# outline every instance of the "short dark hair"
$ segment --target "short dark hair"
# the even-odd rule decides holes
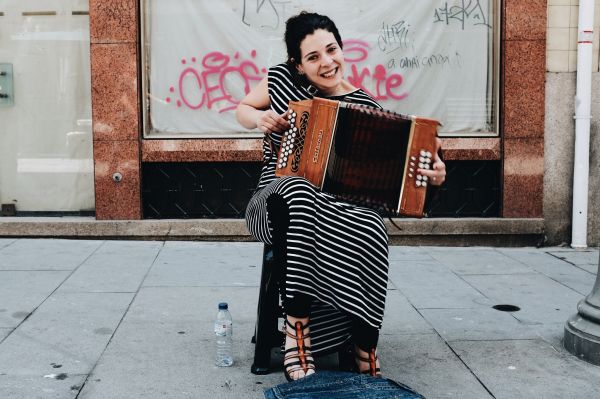
[[[288,57],[287,63],[292,66],[299,65],[301,58],[300,44],[304,38],[319,29],[323,29],[333,34],[340,48],[344,47],[338,30],[335,24],[329,17],[315,13],[310,13],[302,10],[299,14],[289,18],[286,22],[286,30],[284,36],[287,49]]]

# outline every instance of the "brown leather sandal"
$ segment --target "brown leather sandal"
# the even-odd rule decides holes
[[[364,362],[368,362],[370,369],[361,371],[359,366],[360,365],[356,364],[357,370],[360,374],[366,374],[370,375],[374,377],[382,377],[381,370],[377,365],[378,358],[376,354],[376,350],[374,347],[368,354],[368,358],[363,357],[359,353],[357,348],[355,352],[355,357],[357,361]]]
[[[304,339],[311,337],[308,331],[305,335],[304,330],[308,329],[308,323],[304,326],[299,320],[293,326],[286,318],[283,330],[284,334],[296,341],[296,346],[288,349],[284,351],[284,374],[288,381],[293,381],[291,374],[302,370],[306,376],[309,370],[315,370],[314,360],[312,358],[310,347],[305,345]],[[288,325],[296,333],[294,334],[287,330]],[[285,362],[291,359],[296,359],[286,364]],[[297,379],[303,378],[302,376]]]

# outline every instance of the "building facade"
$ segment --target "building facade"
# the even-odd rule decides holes
[[[213,117],[217,125],[233,97],[206,110],[204,97],[182,96],[188,77],[198,75],[197,87],[213,87],[201,80],[206,69],[191,68],[204,53],[182,57],[179,52],[178,66],[158,62],[155,54],[168,54],[189,36],[214,41],[227,39],[234,15],[241,30],[256,27],[261,34],[295,9],[303,2],[268,2],[228,1],[229,9],[200,8],[188,29],[185,14],[162,10],[159,2],[131,0],[107,1],[58,0],[42,5],[35,1],[0,1],[0,64],[11,78],[9,98],[0,99],[0,156],[0,201],[5,215],[94,215],[97,220],[128,220],[190,218],[240,218],[260,171],[261,139],[257,134],[198,134],[176,124],[204,112],[203,124]],[[485,99],[451,103],[449,114],[469,115],[470,110],[483,106],[485,127],[459,125],[442,135],[444,155],[449,171],[448,181],[428,205],[431,218],[459,218],[457,223],[467,225],[483,218],[542,220],[548,246],[570,241],[573,163],[578,1],[572,0],[530,1],[470,1],[480,8],[458,9],[459,2],[430,2],[424,16],[458,36],[471,21],[469,39],[484,27],[484,69],[473,69],[484,83]],[[600,6],[596,0],[593,41],[593,78],[589,194],[588,245],[598,245],[600,237],[599,97],[600,87],[598,36]],[[374,94],[401,99],[399,77],[393,80],[394,71],[407,71],[409,59],[389,57],[368,71],[378,86],[369,86]],[[416,34],[424,23],[403,17],[384,21],[377,32],[386,31],[385,45],[394,42],[400,46]],[[470,66],[478,60],[475,51],[469,59],[465,49],[457,58],[448,57],[448,67],[434,70],[439,76],[457,65]],[[183,34],[161,33],[168,18],[180,23]],[[246,57],[261,75],[258,59],[266,52],[260,48]],[[369,50],[381,44],[382,36],[361,38]],[[179,74],[179,86],[176,79],[165,79],[171,68]],[[245,31],[231,29],[236,44]],[[189,116],[178,119],[177,106]],[[241,43],[239,48],[254,49],[253,45]],[[166,95],[154,89],[163,84]],[[446,113],[444,124],[454,126]],[[425,58],[412,59],[422,66]]]

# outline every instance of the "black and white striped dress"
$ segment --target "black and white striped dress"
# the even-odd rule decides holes
[[[274,193],[281,195],[289,206],[290,220],[287,235],[287,250],[286,297],[298,292],[307,294],[316,299],[312,302],[310,318],[312,351],[315,356],[335,350],[350,339],[351,323],[350,316],[358,317],[375,328],[381,328],[385,304],[388,276],[388,238],[383,220],[375,211],[338,201],[328,194],[322,193],[303,178],[295,177],[276,178],[275,172],[277,154],[272,154],[266,139],[263,143],[263,157],[270,162],[263,167],[257,190],[251,199],[246,211],[247,226],[255,238],[265,243],[272,244],[272,236],[267,214],[267,198]],[[300,100],[312,98],[307,90],[292,83],[290,69],[285,63],[268,69],[268,90],[271,109],[280,114],[286,112],[289,100]],[[364,90],[359,89],[344,96],[344,101],[380,107]],[[281,141],[281,133],[271,133],[276,152]]]

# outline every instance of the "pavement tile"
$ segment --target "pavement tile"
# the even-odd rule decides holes
[[[529,267],[576,291],[582,295],[586,295],[591,292],[596,278],[595,274],[583,269],[543,251],[533,248],[500,248],[497,250],[516,260],[525,264]]]
[[[145,286],[259,286],[262,261],[262,247],[258,246],[243,247],[239,243],[201,242],[167,242],[161,251],[143,284]],[[251,248],[250,254],[245,253],[244,248]]]
[[[487,306],[491,304],[487,298],[442,264],[436,261],[428,262],[395,261],[390,263],[389,278],[397,289],[408,299],[410,303],[418,309],[429,308],[472,308],[478,306]]]
[[[250,335],[253,330],[253,324],[236,322],[234,318],[234,365],[227,368],[214,367],[214,333],[208,329],[206,325],[198,320],[174,321],[159,323],[146,322],[142,323],[125,321],[120,327],[86,384],[79,398],[83,399],[152,398],[164,397],[177,398],[263,398],[263,389],[286,381],[281,373],[274,373],[264,376],[257,376],[250,373],[255,348],[250,342]]]
[[[0,238],[0,249],[1,249],[17,241],[19,239],[7,238]]]
[[[567,320],[575,310],[577,302],[581,299],[582,295],[567,287],[541,274],[523,274],[519,275],[478,275],[462,276],[467,282],[491,299],[496,304],[508,304],[517,306],[522,309],[511,314],[521,322],[542,324],[549,323],[558,323]]]
[[[104,241],[84,240],[48,239],[19,239],[18,241],[10,245],[0,249],[0,270],[73,270],[89,257]]]
[[[0,328],[0,342],[12,332],[14,330],[11,328]]]
[[[561,249],[559,250],[554,250],[548,251],[548,253],[584,269],[592,273],[597,273],[600,261],[599,256],[599,250],[597,249],[576,250],[572,249]]]
[[[491,397],[477,379],[461,362],[439,336],[432,334],[420,334],[416,335],[403,335],[396,339],[390,336],[381,336],[378,349],[383,373],[386,377],[405,384],[417,391],[429,399],[438,398],[483,399]]]
[[[445,265],[458,274],[518,274],[531,272],[531,270],[521,263],[505,255],[494,248],[480,247],[426,247],[432,257]]]
[[[394,246],[390,246],[388,259],[391,261],[434,261],[433,257],[427,251],[420,247]]]
[[[531,326],[523,323],[518,320],[509,313],[496,310],[490,307],[478,307],[480,308],[462,309],[422,309],[421,312],[425,318],[445,340],[449,341],[458,340],[488,340],[537,338],[538,334]]]
[[[85,293],[83,294],[54,294],[43,303],[27,320],[0,344],[0,373],[11,375],[48,375],[57,371],[52,364],[61,364],[60,372],[70,374],[86,374],[90,372],[118,325],[132,298],[133,294],[117,293]]]
[[[130,322],[141,322],[172,323],[176,321],[203,322],[211,329],[216,315],[219,302],[228,302],[234,323],[242,322],[255,323],[257,307],[259,293],[257,287],[236,287],[232,288],[212,287],[143,287],[139,292],[130,307],[125,319]]]
[[[389,335],[418,334],[416,333],[430,334],[435,332],[431,325],[425,321],[419,313],[399,291],[388,291],[386,301],[386,305],[383,324],[380,334],[385,335]]]
[[[546,399],[585,398],[600,398],[600,368],[583,362],[572,356],[556,351],[554,347],[548,343],[541,340],[506,340],[504,341],[474,341],[452,342],[451,345],[466,364],[482,381],[494,395],[497,399],[508,398],[542,398]]]
[[[63,293],[70,292],[136,292],[153,263],[164,243],[156,241],[108,241],[95,252],[61,285],[59,292]]]
[[[60,371],[56,371],[47,375],[56,374],[60,379],[41,376],[16,376],[0,375],[0,397],[14,399],[61,399],[76,398],[77,395],[85,380],[86,375],[68,375],[60,376]]]
[[[69,275],[70,271],[0,271],[0,327],[16,327],[54,291],[65,279]]]

